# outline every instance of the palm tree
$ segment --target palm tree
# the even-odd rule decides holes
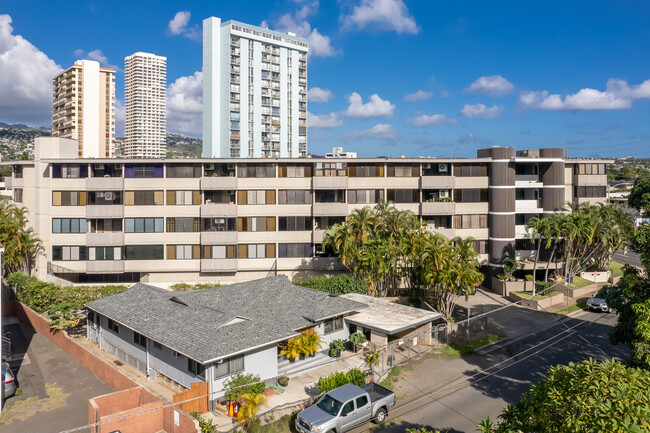
[[[259,406],[263,404],[268,407],[267,401],[267,397],[263,394],[259,394],[255,395],[249,393],[241,395],[240,399],[243,400],[243,404],[239,411],[237,415],[237,421],[240,423],[244,422],[253,418],[256,416],[259,410]]]
[[[20,208],[3,198],[0,202],[0,243],[4,246],[5,250],[3,257],[3,272],[6,274],[20,270],[27,273],[31,273],[36,256],[43,251],[42,243],[33,233],[32,228],[25,228],[28,222],[26,208]]]
[[[534,243],[537,239],[537,252],[536,252],[533,270],[533,279],[532,296],[534,297],[536,293],[536,273],[540,255],[541,253],[542,239],[544,234],[548,232],[548,223],[545,218],[534,217],[526,222],[526,227],[530,230],[531,238]]]

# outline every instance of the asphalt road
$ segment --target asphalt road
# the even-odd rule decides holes
[[[614,255],[614,260],[620,263],[628,264],[637,267],[642,267],[639,254],[632,251],[628,251],[627,255],[619,252]]]
[[[616,321],[616,315],[584,311],[570,318],[565,318],[556,325],[509,346],[508,349],[513,356],[485,370],[469,370],[457,378],[449,378],[448,384],[440,386],[432,392],[396,406],[388,416],[393,422],[377,429],[368,425],[353,431],[357,433],[371,430],[375,432],[404,432],[406,428],[423,426],[443,432],[476,432],[475,424],[488,417],[494,420],[506,405],[518,401],[520,396],[542,377],[550,366],[584,360],[591,357],[601,360],[615,358],[624,361],[629,353],[624,345],[612,346],[607,339],[607,334]]]

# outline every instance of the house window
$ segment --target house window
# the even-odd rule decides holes
[[[153,345],[156,349],[161,350],[163,346],[159,343],[155,341],[153,341]]]
[[[202,378],[205,378],[205,369],[204,365],[193,360],[188,358],[188,370],[192,373]]]
[[[218,362],[215,365],[215,378],[218,378],[234,374],[235,373],[244,369],[244,355],[239,355],[239,356],[228,358]]]
[[[117,333],[119,333],[119,325],[112,320],[113,319],[108,319],[108,328],[114,332]]]
[[[181,354],[173,350],[172,351],[172,358],[177,358],[181,357]]]
[[[341,317],[336,317],[338,318],[331,319],[324,322],[324,332],[326,335],[343,329],[343,318]]]
[[[134,331],[133,333],[134,335],[134,343],[135,343],[145,348],[146,348],[146,337]]]

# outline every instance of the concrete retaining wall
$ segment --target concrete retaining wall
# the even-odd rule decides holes
[[[538,300],[535,300],[523,298],[513,293],[511,293],[507,298],[514,302],[518,302],[521,301],[520,305],[536,310],[543,310],[548,308],[554,305],[566,302],[566,298],[564,293],[559,293],[555,295]]]

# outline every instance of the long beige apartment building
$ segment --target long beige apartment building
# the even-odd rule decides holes
[[[30,223],[43,242],[45,253],[37,260],[37,275],[41,278],[60,278],[82,282],[121,281],[163,282],[208,280],[241,281],[277,273],[303,276],[341,271],[338,261],[321,248],[327,226],[343,221],[354,209],[372,205],[383,199],[394,202],[397,208],[413,211],[427,228],[450,238],[471,236],[485,266],[499,267],[507,256],[525,260],[534,250],[524,225],[529,218],[563,210],[567,202],[606,202],[606,160],[566,159],[565,149],[543,149],[515,152],[514,148],[479,149],[476,158],[384,158],[172,159],[77,159],[76,141],[45,137],[36,138],[35,160],[2,162],[13,167],[13,177],[6,182],[17,204],[28,207]]]

